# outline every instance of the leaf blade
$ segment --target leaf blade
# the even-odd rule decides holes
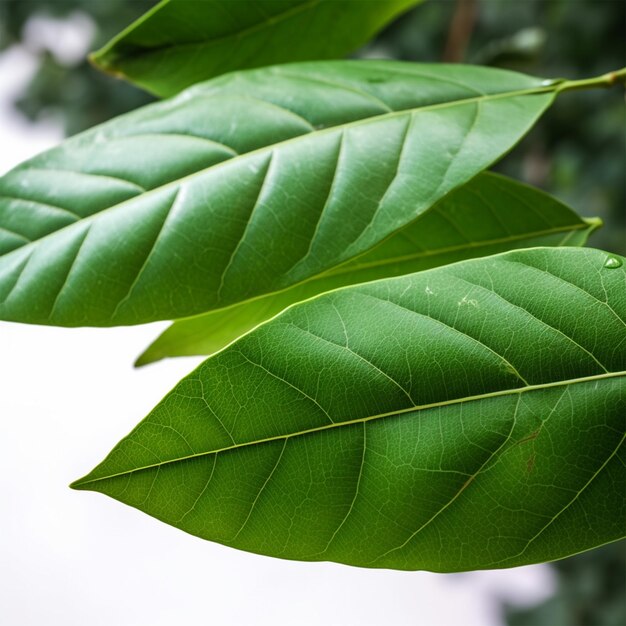
[[[428,209],[448,192],[472,178],[515,144],[554,99],[555,90],[536,79],[491,68],[438,67],[383,62],[331,62],[272,68],[227,76],[196,87],[172,101],[155,104],[89,131],[20,166],[0,179],[0,225],[33,240],[17,248],[14,237],[0,259],[0,317],[7,320],[67,326],[103,326],[132,324],[191,316],[280,289],[324,271],[363,252]],[[393,111],[382,110],[360,92],[385,100]],[[69,223],[50,207],[54,205],[79,216]],[[81,250],[79,259],[67,258],[71,250]],[[333,187],[338,157],[343,158]]]
[[[260,4],[254,1],[205,0],[193,2],[182,0],[164,0],[92,56],[91,60],[103,70],[127,79],[159,96],[170,96],[194,84],[228,72],[282,63],[343,57],[364,43],[387,23],[421,0],[391,0],[350,3],[327,0],[295,0]]]
[[[558,558],[623,537],[624,438],[626,407],[626,274],[623,268],[605,266],[607,255],[596,250],[536,248],[458,263],[412,275],[337,290],[291,308],[211,358],[178,385],[163,401],[96,469],[73,486],[102,492],[193,534],[245,550],[300,560],[331,560],[361,566],[447,571],[512,566]]]

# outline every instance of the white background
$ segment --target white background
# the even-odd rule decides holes
[[[502,624],[499,605],[501,598],[516,604],[538,603],[554,589],[553,572],[546,566],[455,575],[367,570],[326,563],[296,563],[248,554],[194,538],[97,493],[71,491],[66,485],[91,469],[126,434],[197,361],[192,358],[165,362],[134,371],[131,362],[165,325],[159,324],[133,328],[71,330],[0,323],[0,626],[76,626],[245,625],[249,624],[349,626],[353,625],[496,626]],[[14,113],[9,102],[25,83],[37,64],[27,51],[15,48],[0,57],[0,175],[20,161],[61,140],[61,127],[53,120],[33,126]],[[88,26],[51,24],[38,25],[37,40],[72,42],[70,53],[81,56],[88,45]]]

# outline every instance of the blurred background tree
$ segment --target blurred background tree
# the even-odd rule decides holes
[[[30,83],[14,105],[32,121],[48,117],[60,117],[67,135],[71,135],[154,100],[151,96],[127,83],[113,79],[94,69],[84,56],[60,55],[64,41],[50,41],[51,37],[42,37],[42,29],[36,27],[42,23],[50,25],[49,32],[54,37],[55,30],[62,38],[64,33],[58,28],[59,20],[70,22],[88,39],[88,49],[92,50],[102,45],[155,4],[153,0],[0,0],[0,51],[16,45],[20,46],[37,59],[38,69]]]
[[[604,73],[626,65],[626,1],[618,0],[432,0],[406,14],[355,56],[422,61],[466,62],[502,67],[548,77],[582,78]],[[549,191],[586,216],[601,216],[606,226],[593,236],[591,245],[626,255],[626,112],[623,89],[581,92],[564,95],[511,154],[498,164],[496,169]],[[70,21],[87,36],[89,49],[96,49],[155,4],[155,0],[0,0],[0,51],[17,45],[36,58],[38,70],[14,105],[32,121],[52,116],[61,118],[68,136],[154,100],[151,96],[130,85],[97,72],[83,57],[59,54],[64,43],[40,36],[36,20],[51,24]],[[543,605],[529,610],[505,609],[510,626],[626,626],[626,544],[618,543],[555,563],[559,578],[557,594]]]

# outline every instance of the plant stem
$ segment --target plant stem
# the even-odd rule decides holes
[[[600,88],[606,88],[611,87],[617,84],[626,84],[626,68],[622,68],[622,69],[611,72],[595,78],[579,80],[565,80],[557,86],[557,91],[565,91],[581,89]]]

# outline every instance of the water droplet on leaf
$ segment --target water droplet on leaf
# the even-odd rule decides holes
[[[616,257],[608,256],[604,264],[605,269],[606,268],[613,269],[618,268],[622,266],[622,260]]]
[[[546,79],[540,82],[541,86],[545,86],[545,87],[558,85],[559,84],[565,82],[565,79],[561,78],[557,78],[553,79]]]

